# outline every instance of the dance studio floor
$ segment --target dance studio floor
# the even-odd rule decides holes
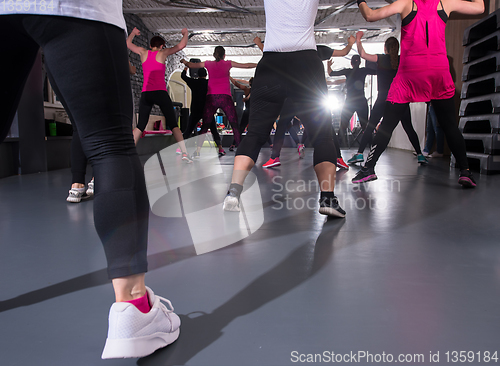
[[[298,160],[296,150],[289,148],[282,151],[282,166],[268,171],[260,167],[269,157],[270,149],[263,150],[255,170],[263,202],[264,224],[255,232],[237,243],[198,256],[185,218],[165,218],[151,214],[149,236],[149,272],[146,282],[156,293],[171,300],[182,321],[180,337],[174,344],[146,358],[102,361],[100,357],[106,336],[108,311],[113,299],[113,291],[106,275],[104,254],[93,225],[93,200],[71,205],[65,201],[71,178],[70,169],[0,179],[0,366],[184,365],[283,365],[310,364],[411,365],[448,365],[464,354],[469,365],[499,364],[500,358],[500,175],[482,176],[476,173],[478,189],[466,190],[457,184],[458,172],[450,167],[447,159],[431,159],[429,166],[419,167],[411,152],[391,149],[384,153],[376,169],[379,179],[360,188],[349,183],[358,168],[338,173],[336,192],[347,214],[346,219],[329,219],[306,207],[315,204],[316,189],[310,148],[304,160]],[[234,153],[221,158],[223,172],[228,180]],[[212,188],[207,184],[205,195],[213,195]],[[354,151],[344,151],[345,159]]]

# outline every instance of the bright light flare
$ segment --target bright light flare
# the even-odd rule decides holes
[[[330,111],[334,111],[340,109],[342,105],[342,100],[341,102],[340,98],[333,94],[329,94],[327,98],[325,100],[324,98],[323,104],[325,107],[326,108],[332,110]]]

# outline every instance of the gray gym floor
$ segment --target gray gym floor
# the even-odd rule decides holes
[[[391,353],[394,365],[429,364],[432,353],[436,365],[447,365],[464,350],[469,364],[497,364],[500,360],[484,362],[487,354],[500,356],[500,175],[482,176],[476,173],[478,189],[466,190],[457,184],[458,172],[450,167],[447,159],[431,159],[429,166],[419,167],[410,152],[391,149],[384,153],[376,169],[379,179],[360,188],[349,182],[359,168],[338,173],[336,192],[347,214],[346,219],[327,219],[313,210],[301,207],[307,199],[318,195],[316,191],[297,192],[300,182],[314,179],[311,149],[304,160],[298,160],[295,148],[282,151],[282,166],[268,171],[260,167],[270,156],[270,149],[263,150],[255,170],[262,194],[265,222],[258,231],[235,244],[197,256],[184,218],[167,219],[151,214],[148,285],[158,294],[171,300],[182,321],[180,338],[172,345],[146,358],[102,361],[100,357],[106,336],[108,310],[114,298],[106,273],[104,254],[93,225],[93,200],[75,204],[65,202],[71,178],[69,169],[0,179],[0,265],[2,276],[0,287],[0,362],[1,366],[84,365],[289,365],[315,360],[306,355],[322,354],[323,358],[306,364],[327,363],[332,354],[370,353],[374,359],[356,358],[348,364],[390,364],[378,358]],[[277,182],[292,181],[286,196],[276,196]],[[221,159],[225,173],[230,174],[234,152]],[[414,362],[397,362],[400,354]],[[344,151],[347,159],[353,151]]]

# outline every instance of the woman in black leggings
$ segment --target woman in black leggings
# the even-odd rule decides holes
[[[178,337],[180,320],[173,312],[160,303],[161,299],[145,286],[145,273],[147,269],[147,247],[149,207],[143,169],[136,150],[132,133],[132,118],[133,108],[127,50],[124,37],[125,23],[119,7],[111,1],[102,3],[96,10],[90,2],[81,3],[82,12],[73,3],[62,0],[54,11],[55,16],[30,14],[7,14],[0,9],[0,32],[3,36],[2,49],[9,57],[0,57],[0,69],[10,71],[3,75],[4,87],[0,102],[0,141],[4,140],[9,130],[21,98],[24,86],[40,49],[43,49],[45,62],[51,84],[66,110],[70,113],[78,131],[84,153],[92,165],[96,183],[94,205],[94,215],[95,227],[104,247],[108,266],[108,273],[113,285],[116,301],[110,309],[108,337],[102,358],[143,357],[174,341]],[[58,16],[57,10],[75,11],[73,16]],[[92,15],[92,19],[82,18],[81,14]],[[110,13],[101,10],[111,6]]]
[[[347,164],[353,164],[364,161],[363,154],[366,146],[371,142],[373,132],[383,115],[390,86],[396,74],[399,63],[399,41],[394,37],[389,37],[385,42],[383,55],[369,54],[365,52],[361,42],[361,39],[364,33],[361,31],[356,33],[356,40],[358,52],[362,58],[368,61],[377,63],[377,80],[378,94],[377,99],[371,111],[369,122],[363,133],[360,143],[358,151],[348,160]],[[418,136],[412,125],[410,109],[408,105],[404,112],[400,117],[402,125],[409,139],[417,154],[417,162],[421,164],[427,164],[428,162],[421,150]]]
[[[389,143],[393,130],[399,122],[399,117],[410,102],[431,102],[448,142],[450,149],[455,157],[460,168],[458,183],[465,187],[475,187],[476,183],[469,170],[464,139],[457,126],[454,103],[455,87],[450,72],[445,39],[445,30],[448,14],[455,11],[464,14],[481,14],[484,10],[483,0],[400,0],[377,9],[371,9],[364,0],[357,0],[362,17],[369,21],[377,21],[399,13],[402,19],[401,56],[398,71],[389,90],[383,121],[374,140],[373,146],[365,166],[353,179],[353,183],[362,183],[377,179],[374,168],[379,158]]]
[[[154,105],[159,106],[165,118],[167,127],[171,130],[174,137],[177,142],[182,153],[182,160],[187,163],[192,162],[187,153],[182,132],[178,126],[172,102],[166,88],[165,75],[165,64],[167,57],[183,49],[186,45],[188,41],[188,32],[185,27],[182,31],[183,37],[179,43],[173,47],[169,48],[165,47],[165,40],[157,35],[150,40],[151,51],[133,44],[133,40],[136,35],[140,35],[140,31],[135,27],[127,39],[127,47],[133,52],[140,56],[143,68],[144,79],[142,92],[139,104],[139,118],[137,126],[133,131],[134,137],[136,144],[143,133],[148,123],[151,110]]]

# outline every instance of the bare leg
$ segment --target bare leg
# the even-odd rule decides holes
[[[231,183],[235,183],[238,184],[243,185],[245,179],[248,174],[255,164],[255,163],[250,157],[243,155],[239,155],[235,157],[234,164],[233,173]]]
[[[325,161],[318,164],[314,166],[315,172],[320,185],[320,190],[323,192],[333,192],[334,190],[336,175],[336,165],[330,162]]]
[[[133,300],[141,297],[145,295],[146,291],[145,280],[145,273],[118,278],[114,278],[112,281],[113,287],[114,289],[116,302],[120,302]]]
[[[183,136],[182,132],[179,127],[174,127],[172,130],[173,135],[177,142],[182,152],[187,154],[187,152]]]

